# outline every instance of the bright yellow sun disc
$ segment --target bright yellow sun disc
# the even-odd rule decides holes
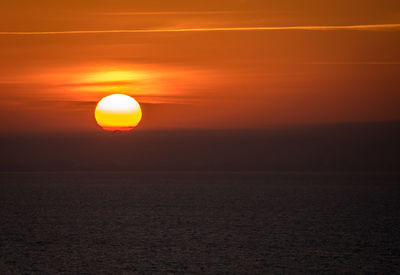
[[[100,100],[97,105],[95,111],[95,118],[97,122],[104,130],[115,131],[127,131],[132,129],[138,125],[142,117],[142,112],[139,104],[136,100],[129,96],[121,94],[112,94]]]

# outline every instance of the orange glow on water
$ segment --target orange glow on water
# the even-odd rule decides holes
[[[99,126],[108,131],[127,131],[131,130],[136,127],[139,123],[142,117],[142,112],[139,104],[136,100],[129,96],[121,94],[112,94],[100,100],[97,105],[95,111],[95,118]]]

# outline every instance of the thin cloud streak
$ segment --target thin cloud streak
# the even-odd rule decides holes
[[[42,31],[20,32],[10,32],[4,31],[0,32],[0,35],[55,35],[70,34],[74,35],[85,34],[101,34],[124,33],[164,33],[197,32],[207,32],[230,31],[269,31],[288,30],[311,31],[336,31],[343,30],[366,31],[396,31],[400,30],[400,24],[376,24],[374,25],[354,25],[332,26],[295,26],[273,27],[227,27],[193,28],[158,29],[135,29],[113,30],[85,30],[63,31]]]
[[[400,65],[400,62],[311,62],[307,63],[303,63],[305,64],[310,65]]]
[[[114,16],[135,15],[209,15],[230,14],[243,14],[254,13],[258,13],[258,11],[240,11],[229,10],[225,11],[153,11],[145,12],[147,11],[137,12],[109,12],[99,13],[97,14]]]

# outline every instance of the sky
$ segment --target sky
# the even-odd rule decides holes
[[[133,96],[142,105],[143,119],[138,129],[255,129],[293,125],[356,122],[400,121],[400,7],[398,0],[368,1],[299,1],[254,1],[250,0],[210,1],[154,1],[117,0],[109,1],[42,1],[16,0],[0,2],[0,132],[82,132],[101,131],[94,120],[94,109],[100,98],[113,93],[123,93]]]

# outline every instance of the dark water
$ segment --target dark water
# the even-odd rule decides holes
[[[39,173],[1,174],[0,195],[0,274],[42,273],[46,274],[181,273],[204,273],[217,274],[230,273],[247,274],[294,273],[373,273],[390,274],[400,271],[400,184],[398,176],[366,175],[219,173]]]

